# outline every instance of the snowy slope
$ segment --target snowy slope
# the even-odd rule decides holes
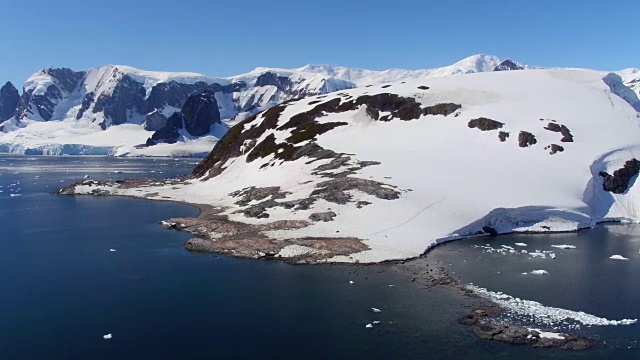
[[[294,231],[280,230],[263,232],[285,245],[295,239],[318,238],[358,238],[369,249],[349,255],[335,256],[326,261],[373,262],[418,256],[436,243],[461,237],[518,231],[568,231],[590,226],[605,219],[640,221],[640,209],[636,209],[640,194],[632,179],[629,189],[617,194],[604,190],[602,170],[612,175],[632,158],[640,158],[640,140],[639,114],[629,103],[614,93],[617,89],[606,72],[561,69],[485,73],[437,78],[356,89],[310,98],[279,106],[237,125],[196,170],[198,177],[185,184],[114,190],[116,194],[175,200],[226,207],[225,213],[232,220],[252,224],[271,224],[279,220],[309,220],[313,214],[335,214],[333,221],[311,221],[311,225]],[[250,187],[263,188],[278,187],[283,193],[264,204],[264,197],[241,204],[231,193]],[[283,205],[304,199],[313,201],[308,209]],[[256,207],[263,212],[254,217]]]

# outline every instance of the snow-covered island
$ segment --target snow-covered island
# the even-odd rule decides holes
[[[246,257],[273,257],[301,263],[370,263],[417,257],[439,243],[462,238],[517,232],[574,231],[604,221],[639,221],[635,181],[640,170],[640,101],[617,74],[581,69],[536,69],[523,71],[490,72],[417,79],[355,88],[289,101],[251,116],[231,128],[189,178],[166,181],[142,180],[103,182],[88,180],[63,188],[60,193],[130,196],[192,203],[205,209],[198,219],[169,219],[164,226],[192,232],[197,237],[186,244],[188,248]]]

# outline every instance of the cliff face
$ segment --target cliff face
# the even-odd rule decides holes
[[[15,87],[11,82],[7,82],[4,86],[0,88],[0,122],[8,119],[14,116],[16,112],[20,99],[20,95],[18,91]]]

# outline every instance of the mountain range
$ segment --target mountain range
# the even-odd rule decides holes
[[[309,65],[294,69],[258,68],[246,74],[225,78],[220,78],[193,73],[176,73],[145,71],[126,66],[113,65],[82,71],[60,68],[43,69],[26,80],[21,94],[12,83],[6,83],[0,90],[0,152],[32,154],[77,154],[175,156],[204,156],[231,126],[259,112],[285,102],[348,89],[412,80],[482,72],[533,69],[537,68],[489,55],[474,55],[449,66],[434,69],[414,70],[394,69],[378,71],[323,65]],[[624,84],[638,93],[640,89],[640,70],[627,69],[616,73],[622,78]]]

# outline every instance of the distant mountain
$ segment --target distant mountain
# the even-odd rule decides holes
[[[230,126],[259,112],[284,102],[359,87],[387,83],[482,72],[528,69],[533,67],[487,55],[474,55],[449,66],[434,69],[414,70],[394,69],[378,71],[323,65],[309,65],[294,69],[258,68],[246,74],[225,78],[219,78],[193,73],[177,73],[145,71],[126,66],[113,65],[82,71],[60,68],[43,69],[30,77],[24,85],[22,95],[9,82],[0,91],[0,151],[33,154],[100,154],[161,156],[205,155]]]

